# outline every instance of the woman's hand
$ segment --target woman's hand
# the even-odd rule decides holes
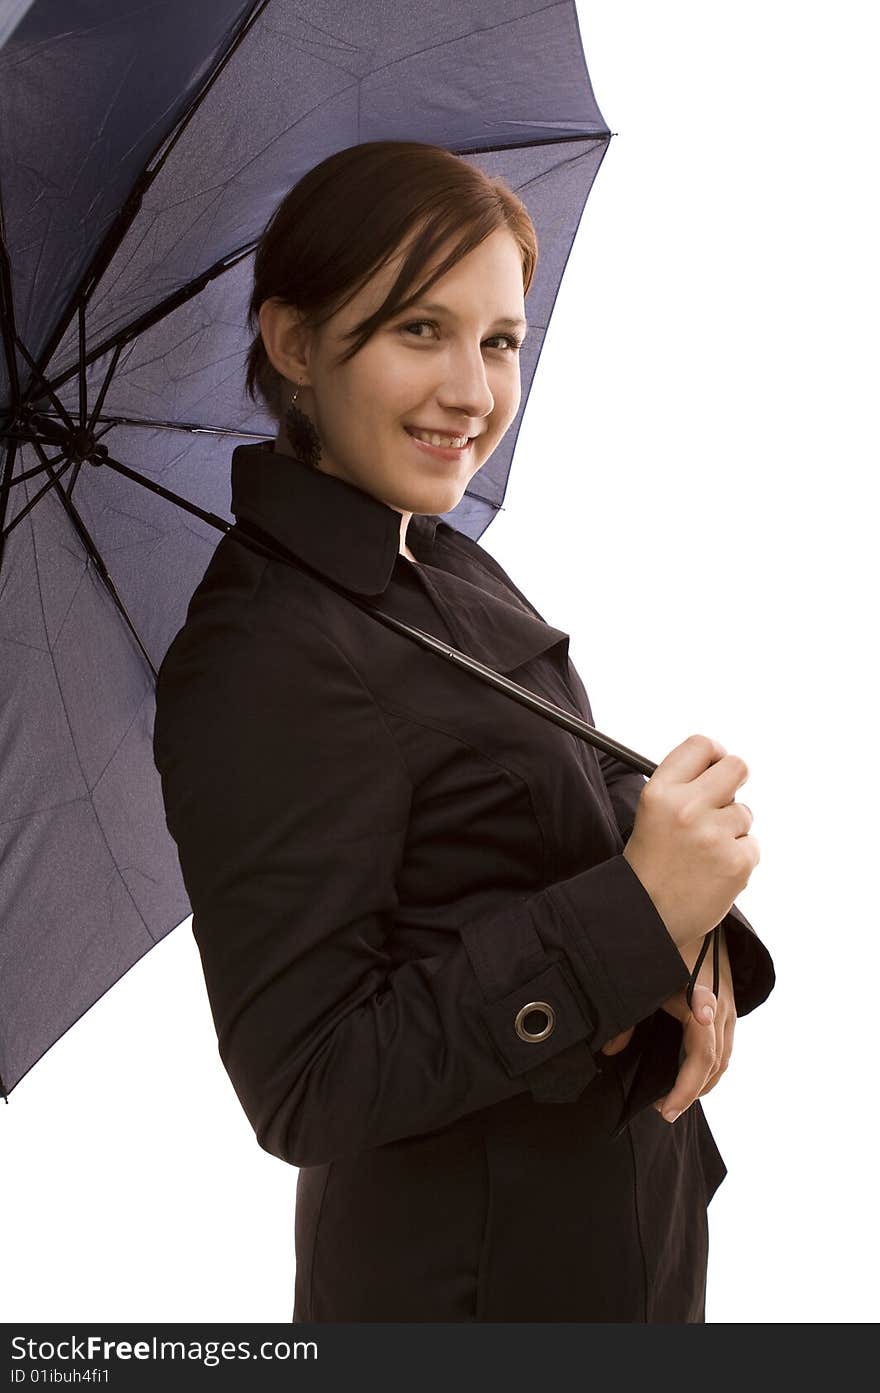
[[[751,832],[754,817],[748,805],[736,802],[735,793],[749,778],[748,766],[740,756],[728,754],[718,741],[703,735],[690,736],[666,756],[640,791],[633,829],[621,853],[645,889],[679,950],[700,938],[722,921],[747,883],[760,858],[760,847]]]
[[[736,1016],[731,971],[727,946],[722,934],[719,957],[719,994],[717,1002],[712,989],[712,946],[706,954],[692,996],[692,1007],[688,1008],[685,989],[663,1004],[663,1009],[682,1022],[686,1056],[674,1085],[669,1093],[653,1105],[671,1123],[697,1098],[711,1091],[727,1069],[732,1051]],[[624,1049],[632,1037],[633,1026],[602,1045],[602,1053],[613,1055]],[[692,972],[702,944],[702,940],[696,940],[679,949]]]
[[[685,989],[665,1003],[662,1008],[682,1022],[686,1056],[672,1090],[653,1105],[671,1123],[699,1097],[703,1096],[714,1088],[727,1068],[731,1057],[736,1016],[732,979],[728,950],[722,933],[719,957],[719,991],[717,1003],[711,990],[713,953],[711,945],[702,964],[692,998],[693,1011],[688,1008]],[[701,945],[694,942],[681,951],[691,971],[696,962]],[[707,1006],[714,1007],[714,1020],[706,1022],[704,1014]]]

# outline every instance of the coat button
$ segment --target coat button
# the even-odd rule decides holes
[[[515,1029],[520,1038],[528,1042],[538,1042],[548,1037],[555,1027],[555,1012],[549,1003],[542,1001],[534,1001],[526,1004],[518,1011],[515,1020]],[[525,1027],[525,1017],[532,1012],[539,1012],[544,1014],[546,1024],[535,1033]]]

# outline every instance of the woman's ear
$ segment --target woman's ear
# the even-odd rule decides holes
[[[308,385],[309,379],[309,334],[296,307],[286,304],[277,297],[270,297],[261,304],[259,312],[260,330],[267,356],[275,369],[282,377]]]

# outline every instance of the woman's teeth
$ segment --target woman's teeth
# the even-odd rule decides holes
[[[422,431],[407,427],[407,431],[416,438],[437,447],[444,448],[464,448],[468,442],[468,436],[456,436],[442,435],[438,433]]]

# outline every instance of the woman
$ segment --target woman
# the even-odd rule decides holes
[[[713,740],[694,735],[669,754],[643,799],[644,778],[367,614],[326,580],[467,652],[592,723],[588,697],[568,657],[568,634],[547,624],[488,552],[444,520],[510,428],[520,402],[519,350],[537,247],[528,212],[509,188],[444,150],[412,142],[372,142],[338,152],[308,173],[276,208],[256,253],[248,384],[278,420],[277,439],[234,450],[231,493],[237,528],[220,541],[159,672],[155,741],[169,828],[177,842],[222,1059],[261,1147],[297,1168],[295,1321],[566,1321],[697,1322],[705,1320],[708,1202],[726,1172],[698,1102],[727,1068],[735,1019],[765,1000],[774,983],[771,957],[733,903],[757,859],[749,809],[733,800],[748,771]],[[711,993],[711,954],[689,1009],[684,993],[705,933],[721,920],[725,929],[718,999]],[[306,564],[286,564],[246,544],[263,540]]]

